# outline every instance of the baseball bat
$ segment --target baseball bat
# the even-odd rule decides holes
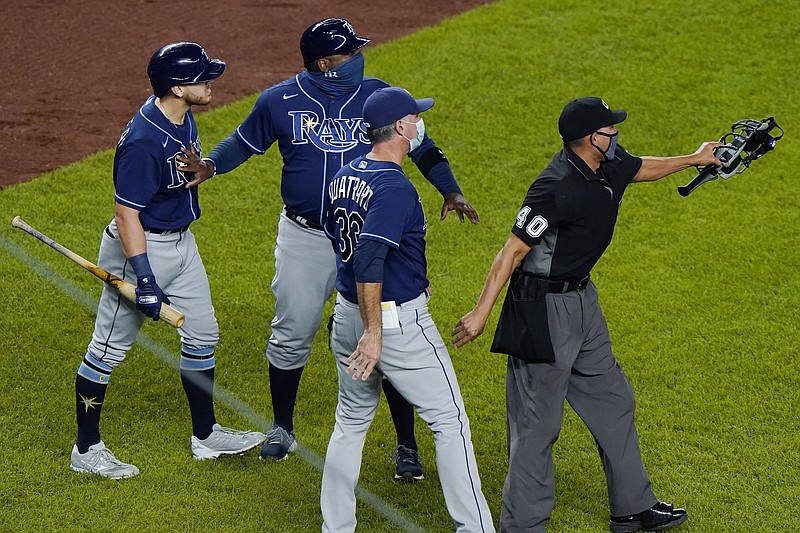
[[[36,238],[70,259],[90,272],[110,286],[128,300],[135,303],[136,299],[135,286],[128,282],[108,272],[48,237],[29,225],[19,216],[15,216],[11,223],[13,227],[20,229]],[[167,304],[162,302],[159,317],[168,324],[176,328],[182,326],[185,320],[184,314]]]

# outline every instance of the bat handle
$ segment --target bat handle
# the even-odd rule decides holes
[[[678,191],[681,196],[686,197],[698,187],[704,183],[714,180],[718,177],[717,168],[715,165],[708,165],[701,170],[700,173],[687,184],[683,186],[678,186]]]

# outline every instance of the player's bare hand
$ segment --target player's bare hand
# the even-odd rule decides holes
[[[465,215],[473,224],[478,224],[480,220],[479,215],[462,194],[456,193],[450,193],[445,198],[441,212],[441,220],[444,220],[450,211],[455,211],[463,224]]]
[[[693,155],[696,159],[696,166],[714,165],[719,166],[723,163],[713,154],[715,149],[723,145],[721,142],[704,142]]]
[[[350,355],[346,361],[348,365],[346,372],[352,375],[352,379],[357,380],[360,376],[362,381],[366,381],[370,376],[380,357],[382,345],[382,337],[380,332],[373,334],[365,331],[361,338],[355,351]]]
[[[207,179],[214,175],[215,167],[209,160],[202,160],[193,145],[188,151],[186,148],[180,148],[182,153],[176,156],[177,169],[186,174],[190,179],[185,186],[185,188],[190,188],[198,185]]]
[[[485,327],[486,322],[486,318],[479,314],[474,309],[465,315],[464,315],[451,332],[451,341],[456,348],[460,348],[481,335]]]

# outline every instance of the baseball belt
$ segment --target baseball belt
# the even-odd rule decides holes
[[[303,227],[319,231],[323,230],[322,226],[311,221],[300,215],[295,211],[289,207],[285,205],[284,211],[287,217]]]

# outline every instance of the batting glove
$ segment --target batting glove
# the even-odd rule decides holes
[[[155,321],[159,320],[159,315],[162,302],[169,304],[169,300],[157,283],[154,275],[148,275],[137,278],[136,299],[136,308]]]

